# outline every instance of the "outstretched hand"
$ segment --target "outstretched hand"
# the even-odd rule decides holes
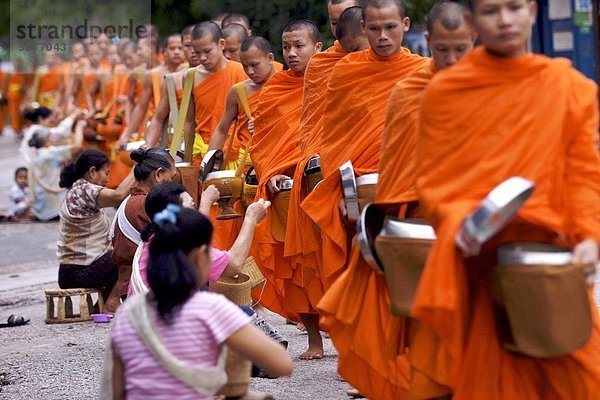
[[[268,208],[270,207],[271,203],[270,201],[266,201],[261,198],[259,200],[253,203],[248,206],[246,212],[245,217],[252,219],[255,223],[259,223],[266,217]]]

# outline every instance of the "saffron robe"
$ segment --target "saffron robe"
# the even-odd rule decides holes
[[[329,82],[325,104],[323,130],[320,151],[323,182],[302,202],[302,207],[306,213],[320,228],[323,236],[323,258],[321,276],[326,290],[341,272],[347,260],[349,245],[345,225],[338,208],[342,195],[342,190],[338,169],[346,160],[351,160],[358,176],[377,172],[384,124],[387,101],[394,84],[417,70],[427,62],[425,58],[411,53],[406,49],[402,49],[400,53],[383,58],[370,49],[348,55],[336,64]]]
[[[574,70],[568,61],[529,54],[516,58],[496,58],[480,46],[454,67],[437,75],[427,89],[423,99],[421,130],[417,152],[417,190],[423,211],[436,230],[437,240],[431,251],[418,288],[412,312],[413,316],[434,330],[448,349],[451,361],[450,377],[455,399],[573,399],[595,398],[600,391],[600,326],[597,309],[592,304],[593,330],[587,345],[567,356],[549,359],[536,359],[509,352],[502,346],[497,329],[507,329],[500,319],[496,319],[492,288],[496,250],[500,244],[518,241],[535,241],[573,246],[585,238],[600,240],[600,161],[596,144],[598,137],[597,86]],[[535,182],[537,188],[514,220],[482,249],[480,256],[465,259],[455,245],[455,237],[464,219],[495,186],[512,176],[520,176]]]
[[[300,136],[299,129],[302,105],[303,77],[290,70],[286,70],[273,75],[261,89],[254,124],[254,139],[250,150],[252,155],[255,169],[259,182],[257,197],[271,200],[271,195],[267,188],[267,181],[276,174],[286,174],[292,176],[301,155],[299,147]],[[251,252],[267,282],[261,301],[263,306],[289,319],[299,321],[299,313],[313,311],[303,288],[302,272],[297,265],[284,257],[285,244],[274,239],[271,230],[272,207],[267,213],[267,217],[257,226]]]
[[[312,222],[300,207],[301,203],[308,194],[308,187],[304,172],[309,159],[318,153],[323,125],[323,113],[327,84],[336,63],[348,54],[336,41],[333,46],[323,52],[317,53],[311,57],[304,75],[304,88],[300,126],[300,146],[302,155],[294,175],[294,185],[291,192],[285,248],[285,256],[302,265],[305,272],[306,290],[313,308],[323,295],[323,287],[319,276],[320,248],[321,235]]]
[[[407,341],[410,324],[403,318],[394,317],[390,312],[390,298],[385,275],[374,271],[365,261],[355,242],[348,267],[333,284],[319,304],[323,317],[333,329],[330,333],[339,352],[338,370],[345,379],[368,398],[377,399],[402,398],[409,387],[409,366],[406,354]],[[424,67],[395,85],[389,100],[381,149],[380,172],[377,194],[378,201],[389,203],[406,203],[415,201],[415,148],[421,95],[435,72],[435,64],[431,59]],[[446,394],[448,390],[429,390],[426,399]],[[406,181],[400,182],[403,190],[398,194],[396,178],[398,174],[403,174]],[[406,207],[403,207],[399,217],[413,217],[406,214]],[[421,383],[418,382],[420,392],[424,392]]]
[[[243,69],[240,63],[233,61],[228,61],[226,67],[211,74],[193,88],[193,95],[195,108],[196,136],[193,153],[196,162],[199,162],[206,153],[211,136],[218,124],[225,109],[227,96],[230,90],[233,85],[248,78]]]

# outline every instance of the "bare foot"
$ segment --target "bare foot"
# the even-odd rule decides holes
[[[318,346],[309,345],[309,347],[307,351],[303,353],[299,356],[300,359],[307,360],[322,359],[323,357],[323,348]]]
[[[360,394],[360,393],[357,389],[353,388],[350,389],[346,391],[347,395],[352,398],[363,398],[364,396]]]
[[[303,332],[306,332],[306,328],[304,324],[302,323],[297,323],[296,326],[297,329]]]

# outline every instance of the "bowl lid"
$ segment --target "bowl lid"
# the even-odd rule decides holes
[[[378,178],[379,174],[378,173],[374,173],[372,174],[368,174],[360,176],[356,179],[356,184],[357,186],[368,185],[377,184],[378,182]]]
[[[202,183],[206,179],[208,174],[214,171],[218,171],[222,165],[223,159],[223,152],[219,149],[215,149],[207,152],[201,163],[199,173],[199,179]]]
[[[511,177],[493,189],[480,204],[476,210],[465,219],[464,228],[466,234],[474,238],[481,244],[488,240],[509,223],[533,192],[535,187],[533,182],[520,177]]]
[[[216,179],[231,178],[235,177],[236,171],[237,170],[223,170],[221,171],[215,171],[207,174],[205,179],[204,181],[212,180]]]
[[[564,248],[547,244],[537,243],[512,243],[498,247],[498,264],[502,266],[511,265],[566,265],[572,262],[572,253],[568,250]]]

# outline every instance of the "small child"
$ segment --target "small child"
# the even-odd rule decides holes
[[[10,194],[11,206],[9,212],[9,216],[11,219],[18,220],[31,219],[29,199],[28,196],[29,192],[28,183],[28,171],[26,167],[21,167],[15,170],[15,183],[12,185]]]

